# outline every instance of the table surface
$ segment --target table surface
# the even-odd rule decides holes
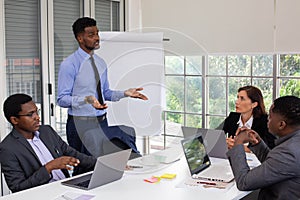
[[[1,197],[0,199],[13,200],[29,199],[33,200],[37,199],[48,200],[58,200],[69,199],[61,197],[65,194],[78,195],[84,194],[95,195],[93,199],[99,199],[120,200],[120,198],[124,200],[141,199],[145,200],[162,199],[170,199],[174,200],[193,199],[196,197],[203,199],[239,199],[251,192],[239,191],[234,182],[231,187],[225,189],[209,188],[205,188],[201,185],[197,186],[189,186],[183,183],[191,176],[184,156],[178,149],[174,151],[170,150],[159,152],[158,156],[165,155],[173,155],[173,157],[166,162],[155,165],[145,165],[143,163],[142,158],[129,161],[128,164],[134,165],[144,165],[143,168],[126,171],[121,179],[117,181],[98,187],[88,191],[83,190],[62,185],[59,181],[40,186],[26,190]],[[143,180],[155,176],[160,176],[165,173],[176,174],[176,177],[172,179],[162,179],[156,183],[150,183]],[[247,154],[248,159],[256,164],[257,158],[252,154]],[[212,163],[223,161],[223,159],[211,158]]]

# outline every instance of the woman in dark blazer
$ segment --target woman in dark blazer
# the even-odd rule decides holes
[[[266,113],[265,107],[262,94],[260,90],[253,86],[245,86],[238,89],[237,99],[235,103],[236,112],[231,112],[225,120],[223,128],[224,132],[228,135],[227,143],[229,148],[231,148],[233,144],[233,139],[238,128],[239,127],[245,126],[252,129],[256,131],[268,146],[272,149],[274,146],[274,142],[275,136],[268,132],[267,121],[268,121],[268,117]]]

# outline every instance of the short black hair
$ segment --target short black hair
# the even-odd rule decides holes
[[[300,98],[299,98],[295,96],[285,96],[275,99],[273,105],[272,112],[280,115],[285,118],[286,123],[291,126],[299,126],[300,124]]]
[[[14,94],[10,96],[4,101],[3,108],[4,114],[7,120],[11,123],[10,118],[10,117],[18,115],[20,111],[22,111],[21,105],[22,105],[31,101],[32,101],[32,97],[26,94],[18,93],[19,94]]]
[[[86,17],[81,17],[83,18],[79,18],[73,23],[72,27],[75,38],[76,40],[78,35],[78,34],[84,32],[84,30],[87,26],[88,27],[96,26],[96,20],[92,19],[94,18]]]

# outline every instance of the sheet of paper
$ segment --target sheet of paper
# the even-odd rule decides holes
[[[229,183],[220,182],[206,181],[203,182],[199,180],[188,177],[176,186],[176,187],[181,188],[192,188],[196,189],[203,188],[209,188],[217,190],[227,190],[231,188],[235,183],[234,181],[233,181]]]
[[[79,193],[71,192],[67,192],[63,194],[56,198],[55,200],[89,200],[94,198],[95,196],[96,195],[87,194]]]

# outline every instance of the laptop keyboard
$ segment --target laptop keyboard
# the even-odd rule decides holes
[[[78,186],[87,188],[89,184],[90,180],[88,180],[75,184]]]

